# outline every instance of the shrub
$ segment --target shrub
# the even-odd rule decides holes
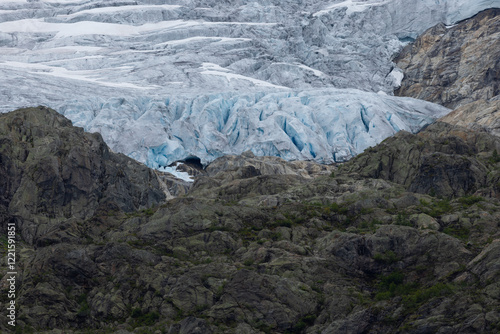
[[[330,211],[336,213],[341,214],[345,214],[348,212],[348,208],[340,206],[340,205],[335,202],[333,202],[330,206],[326,207],[330,209]]]
[[[447,234],[457,238],[463,241],[467,241],[469,237],[470,233],[470,230],[464,227],[458,227],[450,226],[452,227],[447,227],[443,229],[443,232]]]
[[[453,209],[448,199],[444,199],[436,202],[432,203],[432,209],[429,215],[433,217],[437,217],[451,211]]]
[[[156,323],[159,318],[159,314],[156,312],[143,313],[141,309],[137,308],[136,308],[132,310],[131,316],[134,320],[132,325],[134,326],[132,327],[146,326],[150,326]]]
[[[80,304],[80,308],[77,314],[78,317],[88,317],[86,316],[90,315],[90,308],[87,299],[87,294],[83,294],[79,296],[78,295],[77,300],[78,304]]]
[[[382,300],[391,298],[395,296],[403,296],[411,294],[415,290],[417,286],[415,283],[404,284],[404,275],[399,271],[395,271],[390,274],[381,278],[377,286],[379,291],[375,296],[375,300]]]
[[[404,213],[398,213],[396,217],[395,223],[396,225],[409,226],[413,226],[408,217],[408,214]]]
[[[245,260],[243,264],[246,266],[250,266],[253,265],[254,261],[255,260],[250,258],[246,260]]]
[[[484,200],[483,198],[479,196],[475,196],[471,195],[472,196],[465,196],[458,199],[459,203],[463,204],[465,206],[470,206],[476,203],[480,202]]]
[[[408,295],[403,297],[403,301],[406,308],[413,309],[435,297],[445,296],[451,294],[453,291],[452,287],[448,284],[441,283],[437,283],[437,284],[428,288],[418,289],[412,293]]]
[[[496,149],[495,149],[492,154],[492,155],[489,160],[492,163],[496,163],[500,162],[500,156],[497,151]]]
[[[399,259],[395,253],[393,251],[389,250],[382,254],[380,253],[375,254],[374,256],[374,260],[378,262],[381,262],[387,264],[391,264],[396,262],[400,260]]]

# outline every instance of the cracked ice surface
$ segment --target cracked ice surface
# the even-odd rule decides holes
[[[203,163],[207,163],[225,154],[238,154],[251,149],[254,154],[278,156],[289,160],[300,159],[326,163],[344,161],[400,130],[415,131],[449,112],[447,108],[431,103],[410,98],[401,98],[349,89],[325,89],[312,91],[267,93],[227,93],[206,95],[171,97],[160,100],[142,98],[80,101],[60,107],[61,112],[88,131],[99,131],[107,143],[115,150],[126,154],[152,167],[157,168],[188,157],[199,157]]]
[[[447,111],[441,107],[418,101],[391,97],[402,76],[391,60],[407,41],[440,21],[450,25],[483,9],[500,6],[500,0],[367,0],[321,1],[267,0],[223,2],[212,0],[42,0],[38,1],[7,0],[0,2],[0,111],[5,112],[19,107],[43,104],[62,112],[76,124],[101,133],[112,148],[156,167],[195,154],[207,162],[222,154],[239,153],[251,147],[256,154],[278,155],[288,159],[312,159],[323,162],[344,160],[379,142],[399,129],[416,131]]]

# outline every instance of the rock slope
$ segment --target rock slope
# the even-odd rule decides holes
[[[85,220],[103,211],[116,210],[130,212],[149,207],[165,200],[165,195],[155,173],[143,165],[123,155],[111,152],[98,133],[90,134],[72,126],[70,121],[53,110],[43,107],[18,110],[7,114],[0,114],[0,140],[1,144],[0,185],[0,202],[4,224],[6,214],[22,226],[23,238],[32,242],[40,242],[39,237],[49,238],[49,231],[54,228],[58,230],[61,224],[72,224],[77,220]]]
[[[152,171],[106,149],[98,135],[85,134],[55,113],[44,109],[29,109],[3,115],[0,129],[3,143],[0,157],[2,162],[2,226],[14,219],[19,230],[19,267],[18,326],[23,332],[52,333],[54,328],[69,333],[311,333],[429,333],[486,333],[500,330],[500,273],[497,266],[500,255],[500,210],[498,176],[500,172],[499,138],[446,124],[437,124],[416,135],[402,132],[397,140],[387,141],[340,167],[301,162],[287,163],[277,158],[258,158],[249,153],[217,159],[208,166],[185,195],[165,202]],[[77,175],[85,175],[84,163],[102,164],[100,178],[91,178],[82,193],[90,194],[96,184],[93,203],[89,198],[88,210],[78,209],[79,192],[65,202],[49,195],[25,197],[21,203],[14,198],[28,179],[42,191],[75,185]],[[40,149],[47,162],[38,174],[30,163]],[[67,163],[74,178],[64,177],[64,167]],[[457,171],[457,180],[450,180],[448,170]],[[425,180],[414,190],[415,180]],[[50,205],[39,204],[48,197]],[[3,285],[0,296],[7,296]],[[2,240],[2,253],[7,241]],[[74,203],[69,212],[67,203]]]
[[[484,11],[469,19],[450,27],[439,25],[430,29],[417,39],[415,43],[405,48],[395,61],[405,72],[405,77],[400,88],[395,93],[401,96],[410,96],[424,99],[444,105],[455,110],[440,119],[440,121],[473,129],[483,129],[495,135],[500,136],[500,102],[499,98],[500,66],[500,8]]]
[[[440,121],[465,127],[476,129],[484,129],[497,136],[500,136],[500,98],[498,95],[490,100],[481,100],[470,103],[460,107],[440,119]]]
[[[394,61],[404,72],[404,78],[396,94],[402,96],[410,96],[438,103],[452,109],[480,100],[488,100],[500,94],[500,8],[483,11],[470,19],[448,27],[443,24],[438,25],[426,31],[412,44],[407,46]]]
[[[392,137],[387,139],[375,148],[371,148],[347,165],[349,170],[357,172],[366,177],[380,178],[392,181],[406,186],[409,191],[420,193],[435,193],[449,197],[463,196],[472,193],[487,193],[491,196],[499,196],[500,175],[496,170],[489,167],[487,157],[491,155],[493,151],[500,151],[500,139],[485,132],[469,130],[438,121],[416,135],[402,131]]]

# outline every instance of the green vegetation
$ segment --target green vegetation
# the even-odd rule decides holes
[[[470,230],[467,228],[460,226],[448,226],[450,227],[446,227],[443,229],[443,233],[445,233],[459,239],[463,241],[467,241],[469,238],[470,234]]]
[[[307,219],[299,214],[284,212],[283,215],[286,219],[277,219],[273,225],[276,226],[292,227],[293,226],[303,224],[306,220]]]
[[[407,312],[413,311],[423,304],[434,298],[450,295],[453,291],[453,287],[449,284],[439,283],[429,287],[420,287],[418,283],[413,282],[405,283],[405,277],[403,273],[399,271],[395,271],[386,276],[382,276],[377,286],[379,292],[375,296],[375,300],[386,300],[396,296],[400,296]]]
[[[147,216],[148,216],[148,217],[153,215],[155,211],[154,212],[153,208],[147,208],[149,209],[145,209],[141,211],[141,212]]]
[[[136,217],[144,217],[142,216],[148,217],[152,216],[156,211],[159,208],[155,207],[150,207],[152,208],[143,209],[141,210],[128,213],[124,213],[127,218]],[[114,212],[110,211],[111,212],[116,216],[116,212]],[[109,214],[109,212],[108,211],[108,216]]]
[[[500,162],[500,155],[498,153],[496,149],[495,149],[492,154],[490,158],[489,157],[489,162],[492,163],[496,163]]]
[[[223,226],[217,226],[213,225],[209,227],[209,231],[211,232],[220,231],[226,231],[224,232],[232,231],[229,227]]]
[[[403,297],[403,302],[407,310],[413,310],[417,308],[421,305],[425,303],[434,298],[445,296],[447,296],[453,293],[453,287],[449,284],[442,283],[438,283],[430,287],[424,288],[416,289],[409,294]]]
[[[379,292],[375,296],[375,300],[383,300],[391,298],[397,295],[405,295],[409,293],[415,286],[414,284],[404,284],[404,274],[399,271],[395,271],[386,276],[382,276],[377,286]]]
[[[87,300],[87,294],[81,294],[81,295],[77,297],[77,302],[80,306],[79,310],[77,314],[78,317],[86,317],[90,315],[90,307]]]
[[[246,266],[250,266],[254,264],[254,259],[250,259],[252,258],[246,260],[242,263]]]
[[[325,208],[325,213],[329,214],[331,213],[335,213],[344,215],[348,213],[348,209],[346,206],[342,206],[335,202],[333,202],[333,203]]]
[[[135,327],[150,326],[156,323],[160,316],[157,312],[152,312],[144,313],[141,309],[137,308],[136,308],[132,310],[131,315],[130,315],[133,320],[132,321],[132,325],[135,329]]]
[[[370,222],[362,221],[359,225],[359,227],[358,232],[362,234],[366,232],[375,232],[377,228],[377,225],[380,225],[384,223],[376,219],[372,219]]]
[[[433,203],[432,208],[432,209],[429,213],[429,215],[433,217],[437,217],[446,213],[449,213],[452,209],[450,202],[448,199],[444,199]]]
[[[382,254],[378,253],[374,255],[374,260],[378,262],[381,262],[387,264],[391,264],[396,262],[399,261],[399,258],[393,251],[389,250]]]
[[[452,211],[453,211],[453,207],[452,207],[449,199],[443,199],[435,201],[429,202],[426,201],[422,199],[420,201],[420,207],[421,211],[435,218],[436,218]]]
[[[285,332],[286,333],[293,334],[298,333],[296,334],[302,333],[308,327],[312,326],[316,320],[317,316],[313,314],[311,314],[305,316],[298,320],[296,324],[290,330]]]
[[[395,221],[395,225],[408,226],[412,227],[414,225],[410,222],[408,214],[405,212],[399,212],[396,217]]]
[[[470,195],[471,196],[465,196],[458,199],[458,202],[462,204],[465,208],[469,207],[484,200],[484,198],[483,197]]]
[[[2,252],[7,252],[8,246],[8,240],[6,235],[2,234],[1,236],[0,234],[0,248]]]

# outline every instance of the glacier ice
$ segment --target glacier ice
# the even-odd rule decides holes
[[[414,38],[429,27],[441,22],[450,24],[473,15],[483,9],[500,5],[500,0],[427,0],[413,1],[403,0],[289,1],[265,0],[222,3],[212,0],[199,1],[191,0],[175,1],[153,0],[123,1],[96,0],[76,1],[47,1],[5,1],[0,4],[0,70],[5,84],[12,77],[29,87],[38,80],[51,89],[42,87],[32,92],[21,91],[21,101],[6,93],[2,103],[7,106],[74,98],[76,94],[63,90],[59,97],[54,88],[64,88],[68,82],[47,81],[43,76],[51,74],[56,78],[69,78],[73,87],[85,86],[82,92],[97,95],[101,86],[137,89],[136,95],[147,89],[147,95],[165,95],[165,92],[185,93],[241,91],[260,91],[263,81],[275,88],[285,87],[297,90],[332,87],[339,88],[355,88],[373,92],[384,91],[390,95],[398,82],[386,79],[393,69],[392,57],[401,49],[407,39]],[[44,69],[28,67],[21,69],[12,62],[43,65]],[[202,65],[208,63],[217,65],[225,71],[211,71]],[[87,89],[84,82],[93,77],[94,89]],[[130,96],[127,92],[115,90],[113,96]],[[70,74],[61,70],[86,72]],[[11,93],[8,87],[1,87]]]
[[[445,112],[442,108],[418,101],[391,97],[393,89],[399,86],[402,74],[390,60],[406,43],[428,28],[440,22],[450,25],[489,7],[500,7],[500,0],[301,0],[264,0],[223,2],[212,0],[45,0],[41,1],[9,0],[0,2],[0,113],[20,107],[43,104],[54,108],[88,131],[100,131],[112,148],[154,166],[165,166],[176,159],[196,156],[207,162],[222,154],[239,153],[249,148],[257,154],[277,155],[289,159],[311,159],[324,162],[345,160],[401,129],[416,130]]]
[[[436,119],[448,113],[449,109],[431,103],[410,98],[402,98],[350,89],[329,89],[294,92],[222,93],[192,96],[173,96],[162,99],[141,98],[79,101],[60,106],[59,110],[76,124],[88,131],[99,131],[113,150],[122,152],[154,168],[165,167],[176,161],[196,156],[205,164],[225,154],[237,154],[249,150],[258,155],[274,155],[290,160],[313,160],[324,163],[344,161],[400,130],[415,132]]]

